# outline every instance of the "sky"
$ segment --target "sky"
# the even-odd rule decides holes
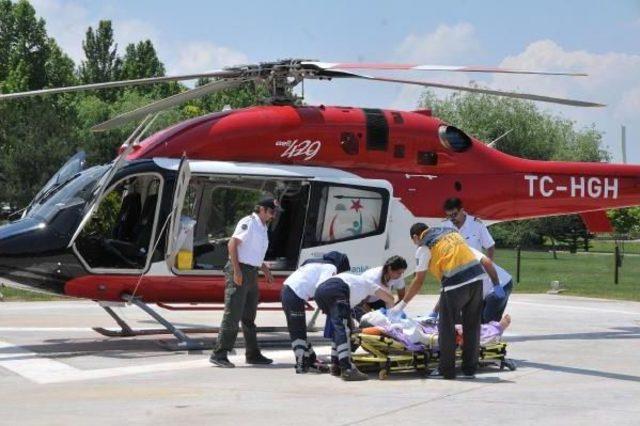
[[[48,32],[77,63],[83,59],[82,43],[87,27],[96,27],[101,18],[113,21],[115,38],[122,53],[126,44],[149,38],[154,43],[169,75],[206,71],[226,66],[295,57],[332,62],[406,62],[419,64],[500,66],[514,68],[587,72],[588,77],[558,77],[462,74],[436,72],[404,73],[402,77],[466,85],[471,81],[493,88],[593,101],[606,104],[604,108],[579,108],[538,103],[541,108],[575,121],[578,127],[594,125],[604,133],[603,140],[614,161],[621,161],[621,124],[627,127],[627,162],[640,164],[640,0],[594,1],[472,1],[468,0],[432,1],[327,0],[323,1],[260,1],[214,2],[202,0],[161,1],[141,0],[31,0],[37,13],[46,20]],[[379,82],[335,80],[331,82],[312,81],[305,83],[305,101],[310,104],[344,105],[409,110],[416,109],[423,89],[419,87]],[[446,96],[452,92],[436,89],[437,96]]]

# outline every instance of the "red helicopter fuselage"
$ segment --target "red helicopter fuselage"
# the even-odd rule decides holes
[[[490,147],[435,117],[428,110],[409,112],[347,107],[303,106],[260,106],[211,114],[183,122],[155,134],[135,145],[128,157],[130,173],[168,173],[161,178],[166,188],[158,202],[151,242],[157,241],[159,250],[164,248],[163,224],[168,220],[173,201],[175,171],[158,168],[157,159],[178,159],[184,156],[206,170],[210,179],[215,179],[215,166],[230,163],[248,175],[261,168],[300,170],[293,166],[310,166],[326,174],[347,175],[351,185],[376,185],[381,195],[389,185],[391,197],[379,218],[389,222],[387,228],[360,241],[308,244],[304,241],[309,230],[296,229],[301,234],[289,254],[295,255],[278,276],[278,284],[305,258],[317,256],[320,249],[352,251],[354,257],[372,255],[356,264],[361,268],[375,266],[391,253],[411,256],[411,243],[406,231],[413,221],[438,222],[443,215],[443,202],[450,197],[461,197],[467,211],[488,222],[577,213],[604,216],[604,210],[640,204],[639,166],[596,163],[532,161],[511,156]],[[81,252],[86,249],[99,263],[103,242],[85,249],[74,244],[70,234],[78,235],[88,221],[74,222],[60,219],[60,224],[46,223],[35,217],[0,227],[0,275],[15,283],[77,297],[109,301],[121,300],[123,295],[134,294],[148,302],[181,303],[222,302],[224,298],[224,280],[220,268],[199,274],[182,274],[171,265],[165,265],[163,252],[157,254],[146,241],[140,267],[94,268]],[[271,286],[261,285],[261,301],[278,302],[281,285]],[[130,241],[114,243],[110,233],[108,255],[112,255],[116,246],[125,251],[140,250]],[[56,214],[52,220],[74,212],[71,207]],[[112,181],[127,182],[124,171]],[[120,251],[113,262],[127,262]],[[306,204],[304,214],[314,213],[312,204]],[[77,230],[64,228],[68,223],[76,223]]]
[[[388,180],[394,186],[394,193],[416,217],[441,217],[443,201],[454,196],[463,199],[466,210],[489,222],[596,211],[640,204],[640,167],[620,164],[528,160],[505,154],[473,138],[446,143],[441,134],[448,124],[430,114],[429,110],[409,112],[346,107],[278,106],[263,106],[213,114],[188,121],[158,133],[142,142],[130,158],[180,157],[184,154],[190,159],[319,166],[342,169],[363,177]],[[464,139],[461,131],[452,137]]]

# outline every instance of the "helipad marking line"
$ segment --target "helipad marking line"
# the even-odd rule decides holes
[[[609,309],[594,308],[575,306],[566,305],[546,304],[531,302],[515,301],[511,301],[510,304],[517,304],[533,306],[537,306],[545,308],[557,309],[564,310],[573,310],[586,311],[607,313],[611,313],[627,315],[635,315],[640,316],[640,311],[636,312],[624,311]]]
[[[0,366],[5,368],[35,383],[48,383],[55,382],[58,378],[71,377],[77,372],[77,369],[66,364],[46,358],[42,358],[37,354],[15,345],[5,342],[0,342]]]
[[[15,302],[16,305],[11,306],[14,302],[8,302],[2,306],[2,312],[13,311],[27,311],[34,310],[32,311],[45,310],[49,311],[54,310],[64,310],[71,309],[69,310],[90,309],[99,311],[99,305],[90,303],[72,303],[64,302],[60,303],[54,302],[44,302],[50,305],[46,305],[38,302]]]
[[[0,327],[0,332],[56,332],[61,331],[59,332],[86,331],[94,331],[89,327]]]
[[[79,369],[64,363],[47,358],[19,346],[6,342],[0,342],[0,366],[9,370],[37,384],[47,384],[80,381],[139,374],[183,370],[198,368],[213,368],[206,358],[186,361],[168,362],[135,366],[118,367],[88,370]],[[292,361],[293,357],[291,349],[270,351],[266,350],[263,353],[277,361]],[[244,353],[228,357],[238,368],[249,367],[244,360]]]

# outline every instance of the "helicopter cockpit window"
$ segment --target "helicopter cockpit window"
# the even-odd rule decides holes
[[[320,196],[318,202],[318,220],[315,226],[315,243],[324,244],[378,234],[384,231],[388,201],[388,192],[382,189],[378,190],[372,188],[364,189],[359,187],[343,186],[324,186],[320,191]]]
[[[270,242],[265,261],[275,270],[285,270],[295,268],[298,259],[308,200],[308,187],[301,182],[279,180],[275,178],[252,178],[217,176],[192,176],[183,207],[182,216],[196,220],[193,238],[193,264],[191,270],[179,269],[175,273],[186,273],[214,271],[221,271],[228,260],[228,242],[234,231],[237,223],[241,218],[252,213],[257,202],[266,195],[279,199],[284,210],[278,214],[268,228]]]
[[[158,207],[160,198],[161,178],[155,174],[145,174],[129,177],[120,181],[108,191],[76,240],[76,250],[90,269],[110,269],[141,270],[145,268],[150,258],[149,254],[153,241],[153,236],[156,225]]]
[[[90,200],[96,183],[104,174],[109,166],[103,165],[101,166],[96,166],[68,177],[63,181],[58,184],[50,186],[47,190],[42,193],[35,202],[31,204],[26,214],[27,217],[37,217],[47,222],[47,223],[61,211],[75,206],[82,207]]]

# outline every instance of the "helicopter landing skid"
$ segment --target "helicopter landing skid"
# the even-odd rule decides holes
[[[173,334],[178,341],[159,341],[158,344],[165,349],[174,351],[181,350],[204,350],[212,346],[200,340],[193,339],[186,335],[185,332],[193,332],[200,333],[217,332],[218,328],[206,328],[178,329],[172,324],[152,309],[140,299],[129,295],[124,295],[122,299],[137,306],[152,317],[166,329],[159,329],[134,330],[108,306],[101,306],[117,323],[121,329],[117,331],[107,329],[100,327],[93,328],[93,330],[107,337],[127,337],[162,334]]]
[[[172,351],[187,350],[200,350],[212,348],[212,343],[190,338],[185,333],[203,334],[210,333],[219,333],[221,327],[178,328],[156,312],[140,299],[126,295],[122,297],[127,301],[134,304],[146,312],[162,325],[166,328],[162,329],[149,329],[137,330],[132,328],[117,314],[108,306],[100,305],[116,322],[120,326],[120,330],[114,330],[101,327],[94,327],[93,330],[102,335],[108,337],[130,337],[169,334],[173,334],[178,340],[177,342],[170,340],[158,340],[158,345],[165,349]],[[262,333],[288,333],[288,327],[257,327],[257,332]],[[317,331],[315,327],[315,323],[319,314],[319,309],[316,309],[311,319],[308,324],[308,331],[312,332]]]

